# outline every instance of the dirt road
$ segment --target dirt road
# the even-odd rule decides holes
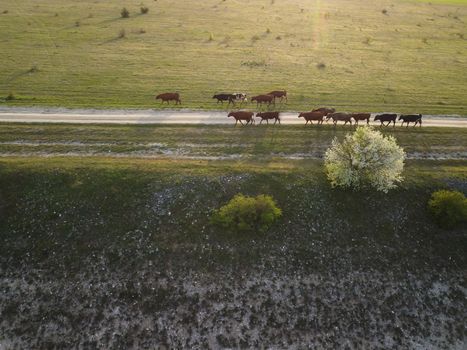
[[[133,110],[76,110],[58,109],[14,108],[0,108],[0,122],[56,123],[125,124],[234,124],[233,118],[227,118],[227,111],[193,111],[189,110],[173,111]],[[456,116],[423,115],[423,126],[450,127],[460,127],[467,128],[467,118]],[[298,113],[290,112],[285,112],[281,114],[282,124],[304,124],[304,120],[298,117]]]

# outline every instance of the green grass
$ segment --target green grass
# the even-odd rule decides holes
[[[0,153],[14,155],[65,154],[84,155],[106,155],[110,157],[126,156],[137,157],[167,157],[171,158],[179,156],[200,158],[205,157],[243,157],[261,159],[288,157],[322,157],[334,137],[341,139],[354,128],[335,128],[329,125],[309,127],[299,126],[283,126],[239,127],[214,125],[208,126],[168,125],[143,125],[137,126],[107,125],[19,124],[0,124]],[[397,128],[382,129],[384,133],[395,136],[398,142],[411,157],[418,157],[434,156],[446,158],[464,158],[467,147],[466,130],[461,128]]]
[[[0,50],[4,53],[0,70],[0,98],[13,93],[15,100],[3,101],[4,105],[37,106],[161,108],[152,98],[156,92],[180,91],[184,107],[202,109],[219,109],[211,98],[215,92],[244,91],[250,94],[264,93],[274,89],[288,89],[290,102],[283,109],[300,110],[321,105],[332,105],[341,110],[355,111],[359,110],[459,114],[467,115],[465,73],[467,65],[466,33],[467,9],[464,1],[441,1],[433,2],[401,1],[293,0],[285,2],[265,0],[208,0],[195,5],[188,0],[174,2],[162,0],[145,4],[151,10],[145,15],[139,15],[140,1],[93,1],[49,0],[41,3],[31,0],[25,0],[18,3],[0,3]],[[130,9],[130,19],[119,18],[122,7]],[[118,34],[124,28],[127,37],[118,40]],[[326,64],[323,70],[316,66],[321,63]]]

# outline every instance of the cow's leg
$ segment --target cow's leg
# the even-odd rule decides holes
[[[261,125],[263,120],[264,119],[261,119],[260,124]]]
[[[309,121],[307,119],[305,125],[306,126],[307,125]]]

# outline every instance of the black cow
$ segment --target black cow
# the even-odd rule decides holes
[[[402,122],[401,126],[403,126],[404,123],[407,123],[407,128],[409,125],[409,123],[415,123],[414,126],[415,127],[418,123],[421,128],[422,124],[422,115],[420,114],[416,114],[414,115],[400,115],[399,119],[397,120],[402,120]]]
[[[389,125],[392,121],[394,127],[396,122],[397,116],[397,114],[380,114],[375,116],[374,121],[375,121],[379,120],[381,124],[380,126],[389,126]],[[387,124],[385,125],[384,124],[384,122],[387,122]]]
[[[234,104],[235,95],[231,94],[217,94],[212,97],[213,99],[217,99],[217,103],[221,102],[222,103],[227,100],[229,105],[231,103]]]

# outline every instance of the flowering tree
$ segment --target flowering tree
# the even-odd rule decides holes
[[[331,147],[326,151],[325,158],[325,165],[327,176],[333,187],[338,186],[347,187],[357,189],[365,187],[372,187],[379,191],[385,192],[395,187],[397,183],[403,180],[401,175],[406,157],[404,150],[398,146],[394,137],[390,136],[384,136],[381,132],[373,130],[369,127],[360,127],[352,134],[347,134],[343,142],[339,142],[336,137],[332,142]]]

